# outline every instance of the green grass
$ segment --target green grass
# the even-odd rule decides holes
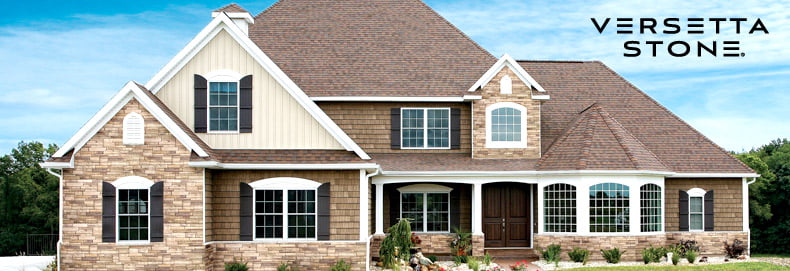
[[[758,257],[763,258],[767,257],[776,258],[790,258],[790,254],[752,254],[751,257]]]
[[[648,271],[683,270],[702,271],[737,271],[735,270],[762,271],[790,270],[790,267],[784,267],[782,266],[759,262],[751,262],[747,263],[733,263],[709,265],[679,266],[631,266],[609,267],[593,267],[569,269],[566,270],[589,271],[594,271],[601,270],[605,271],[612,270],[625,270]]]

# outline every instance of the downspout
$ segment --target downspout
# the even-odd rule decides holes
[[[372,239],[374,235],[369,235],[366,242],[366,256],[365,261],[366,269],[364,270],[371,270],[370,268],[371,256],[371,249],[370,251],[371,239]],[[372,177],[380,174],[381,172],[381,167],[377,166],[376,170],[372,173],[365,176],[369,183],[369,181]],[[360,229],[360,231],[362,230],[364,229]]]
[[[747,209],[749,205],[748,190],[748,186],[756,182],[756,177],[752,177],[752,181],[746,183],[746,199],[745,197],[746,203],[743,205],[745,205]],[[751,244],[751,231],[749,226],[747,233],[747,243],[748,241],[747,253],[750,257],[751,255],[751,248],[750,250]],[[749,210],[746,210],[746,213],[749,214]],[[748,216],[745,218],[748,221],[749,217]],[[747,223],[748,226],[748,222]]]
[[[56,256],[57,266],[60,271],[61,268],[61,250],[62,242],[63,220],[63,175],[54,172],[52,168],[46,168],[46,171],[50,174],[59,178],[59,226],[58,241],[56,245]],[[61,171],[62,174],[62,168]]]

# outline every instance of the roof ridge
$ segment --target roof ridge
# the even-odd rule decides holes
[[[569,122],[565,128],[554,140],[547,148],[545,153],[541,157],[536,164],[536,168],[540,168],[545,160],[549,159],[553,154],[553,147],[560,144],[568,139],[568,134],[577,127],[584,117],[583,111],[578,113],[575,118]],[[596,103],[594,103],[586,108],[589,108]]]
[[[664,167],[669,170],[669,168],[664,162],[635,136],[604,109],[601,105],[595,104],[593,106],[603,118],[605,124],[610,131],[617,139],[619,145],[624,149],[627,156],[635,168],[639,169],[646,168],[642,165],[642,161],[637,158],[632,147],[626,144],[624,136],[632,137],[636,144],[659,162]],[[611,122],[611,126],[607,120]],[[617,127],[617,131],[613,129]],[[625,134],[618,133],[620,131]]]
[[[227,12],[244,12],[251,13],[237,4],[232,2],[231,3],[227,5],[217,9],[212,12],[226,12],[226,11],[227,10],[231,10]]]

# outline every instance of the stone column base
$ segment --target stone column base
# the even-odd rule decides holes
[[[486,253],[484,251],[485,247],[484,242],[485,242],[485,238],[483,234],[479,234],[481,235],[472,235],[472,256],[482,256]]]

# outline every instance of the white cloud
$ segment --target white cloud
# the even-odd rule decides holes
[[[757,119],[745,117],[732,116],[691,118],[687,119],[689,123],[713,141],[729,151],[737,151],[735,152],[747,151],[764,145],[777,138],[790,138],[790,128],[785,120],[779,120]]]

